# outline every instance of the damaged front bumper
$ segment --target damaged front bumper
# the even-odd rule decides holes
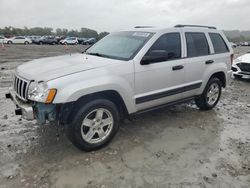
[[[14,90],[10,89],[9,93],[6,94],[6,98],[11,99],[14,103],[16,105],[15,114],[17,115],[21,115],[22,118],[28,120],[32,120],[36,119],[39,125],[40,124],[45,124],[46,122],[47,121],[52,122],[50,121],[55,121],[57,117],[56,105],[54,104],[48,104],[33,102],[28,102],[30,103],[25,102],[17,97]]]
[[[11,90],[10,88],[9,93],[6,94],[6,98],[11,99],[14,103],[16,105],[15,114],[17,115],[21,115],[22,117],[23,118],[27,120],[33,120],[34,118],[34,114],[32,105],[26,103],[19,99],[15,94],[14,90]]]
[[[240,63],[236,64],[233,64],[232,67],[232,71],[233,75],[237,75],[241,76],[250,77],[250,64],[248,63]]]

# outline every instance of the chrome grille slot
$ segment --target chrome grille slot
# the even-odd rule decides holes
[[[27,96],[28,86],[29,82],[28,81],[16,76],[15,75],[14,82],[14,89],[16,93],[17,96],[21,99],[25,101],[27,101]]]

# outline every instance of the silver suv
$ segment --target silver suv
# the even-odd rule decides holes
[[[74,145],[83,150],[88,151],[97,149],[109,143],[118,131],[120,121],[135,114],[194,99],[198,107],[202,110],[210,110],[217,104],[220,98],[222,87],[226,87],[227,81],[231,74],[231,65],[233,58],[233,52],[230,44],[222,32],[213,27],[186,25],[178,25],[172,28],[162,29],[139,27],[129,31],[114,32],[101,40],[81,54],[66,55],[35,60],[17,67],[13,87],[5,97],[12,99],[17,106],[16,113],[29,120],[35,119],[41,124],[53,121],[65,126],[68,137]]]

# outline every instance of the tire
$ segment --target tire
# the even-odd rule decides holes
[[[242,77],[242,75],[235,75],[234,73],[234,77],[237,79],[241,79]]]
[[[52,45],[56,45],[56,42],[53,42]]]
[[[66,125],[66,134],[69,139],[75,146],[81,150],[86,151],[91,151],[99,149],[107,145],[113,138],[117,132],[119,128],[119,114],[116,105],[112,102],[108,100],[104,99],[96,99],[87,103],[78,110],[72,122]],[[97,110],[100,114],[98,116]],[[83,122],[87,122],[84,125]],[[102,113],[102,119],[101,116]]]
[[[8,41],[7,44],[13,44],[13,42],[12,41]]]
[[[210,110],[214,108],[217,104],[219,100],[221,95],[222,85],[221,81],[218,78],[214,77],[209,80],[204,90],[202,95],[196,98],[195,101],[196,105],[202,110]],[[209,96],[210,94],[210,98]]]
[[[30,43],[27,41],[25,41],[24,44],[27,45]]]
[[[39,42],[40,45],[43,45],[43,42]]]

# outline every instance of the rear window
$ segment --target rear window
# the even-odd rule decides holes
[[[194,57],[207,55],[211,52],[209,52],[209,48],[208,43],[206,37],[204,33],[192,32],[189,32],[185,33],[185,34],[187,45],[187,56],[190,57]]]
[[[222,53],[229,52],[229,50],[224,40],[221,36],[220,34],[216,33],[209,33],[209,35],[211,39],[214,49],[214,52],[217,53]]]

